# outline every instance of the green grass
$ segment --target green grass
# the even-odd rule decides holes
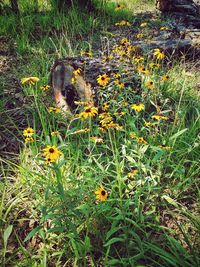
[[[25,102],[19,111],[16,107],[20,100],[15,99],[15,95],[1,93],[4,98],[0,103],[3,137],[8,136],[20,144],[20,151],[13,151],[15,157],[0,159],[2,179],[0,183],[1,201],[0,207],[1,243],[2,266],[88,266],[88,262],[93,266],[175,266],[200,266],[199,250],[200,226],[199,217],[199,154],[200,104],[195,85],[198,73],[194,71],[189,72],[186,65],[178,65],[174,60],[172,68],[161,66],[144,79],[138,88],[134,83],[135,78],[141,77],[136,68],[131,76],[134,85],[120,90],[114,84],[104,89],[99,88],[99,93],[102,97],[99,106],[106,102],[110,103],[109,112],[122,129],[109,129],[103,134],[99,129],[99,117],[83,120],[67,116],[61,113],[49,113],[48,108],[55,105],[50,91],[42,92],[40,86],[48,83],[50,66],[56,58],[70,55],[77,55],[84,49],[94,49],[100,33],[109,32],[112,25],[128,14],[130,22],[133,14],[123,11],[111,17],[115,6],[111,3],[97,14],[89,14],[73,9],[67,14],[59,14],[48,5],[39,1],[41,14],[34,13],[27,3],[20,1],[20,8],[24,12],[20,19],[10,13],[1,17],[2,35],[11,37],[10,48],[16,42],[16,56],[19,62],[12,74],[19,80],[24,77],[38,76],[41,80],[35,85],[18,86]],[[43,156],[43,149],[48,145],[53,145],[63,153],[54,164],[47,165]],[[33,143],[24,144],[23,130],[29,126],[34,128]],[[109,195],[105,202],[96,201],[95,191],[101,187],[105,188]],[[155,114],[157,105],[169,119],[158,122],[150,117]],[[138,113],[131,109],[131,105],[139,100],[145,105],[145,110]],[[12,89],[6,73],[1,81],[5,89]],[[155,82],[155,89],[149,90],[145,85],[148,78]],[[103,143],[94,143],[91,139],[92,135],[103,139]],[[171,78],[165,82],[160,81],[164,74],[168,74]],[[148,55],[144,55],[146,65],[152,61]],[[89,127],[89,132],[79,133],[75,132]],[[143,137],[147,143],[138,143],[138,137]],[[16,101],[14,108],[8,108],[8,103]],[[154,125],[145,127],[144,121],[149,121]],[[170,150],[163,149],[158,145],[171,146]],[[60,131],[58,136],[51,136],[52,131]],[[125,112],[124,116],[113,115],[121,111]],[[129,173],[133,170],[137,170],[136,174],[131,177]],[[130,137],[134,132],[137,138]],[[128,106],[123,104],[128,101]]]

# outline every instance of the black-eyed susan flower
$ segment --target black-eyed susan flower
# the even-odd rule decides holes
[[[96,199],[103,202],[107,200],[108,194],[108,192],[102,187],[99,188],[99,189],[95,191],[96,197]]]
[[[122,38],[120,41],[120,45],[125,46],[130,45],[130,43],[128,39],[126,38]]]
[[[102,110],[105,112],[108,110],[110,105],[106,102],[102,104]]]
[[[170,29],[169,28],[165,26],[164,26],[160,27],[161,32],[162,31],[166,31]]]
[[[163,77],[162,75],[162,79],[161,77],[162,81],[166,81],[169,80],[170,76],[169,78],[169,75],[164,75]]]
[[[137,39],[141,39],[144,35],[143,33],[138,33],[136,36]]]
[[[138,170],[137,169],[133,169],[127,174],[128,178],[132,178],[136,176],[138,174]]]
[[[95,144],[99,143],[103,143],[103,139],[99,137],[93,136],[89,138],[91,139],[91,142],[92,140]]]
[[[157,60],[161,60],[164,59],[165,55],[164,52],[160,52],[162,51],[158,48],[154,49],[154,56],[155,56]]]
[[[83,128],[85,129],[81,129],[77,130],[71,134],[78,134],[87,133],[91,130],[88,128]]]
[[[119,11],[124,9],[125,7],[126,6],[122,4],[118,4],[116,8],[115,7],[115,11]]]
[[[40,89],[44,91],[46,91],[50,89],[50,86],[48,85],[42,85],[44,86],[40,86]]]
[[[33,143],[34,141],[33,137],[26,137],[25,139],[25,143],[28,144],[29,143]]]
[[[140,103],[135,103],[137,104],[133,104],[132,103],[131,108],[137,112],[139,112],[143,111],[145,107],[144,104]]]
[[[93,55],[94,54],[90,51],[81,51],[81,56],[83,56],[92,57]]]
[[[154,82],[151,80],[150,80],[146,82],[145,85],[147,88],[152,90],[153,88],[154,90]]]
[[[145,121],[144,124],[146,127],[149,127],[153,125],[153,124],[154,123]]]
[[[25,77],[27,78],[22,78],[21,81],[22,86],[23,85],[27,84],[32,85],[39,81],[39,78],[37,77]]]
[[[164,150],[171,150],[173,148],[171,146],[159,145],[159,149],[160,148]]]
[[[113,58],[113,56],[111,55],[107,55],[109,56],[105,56],[102,58],[102,62],[108,62],[112,60]]]
[[[49,113],[60,113],[61,111],[61,109],[56,107],[49,107],[48,110]]]
[[[136,133],[132,132],[129,134],[130,138],[134,139],[138,138],[137,137]]]
[[[143,22],[140,24],[140,28],[141,27],[143,28],[147,26],[147,22]]]
[[[129,22],[126,20],[121,20],[121,21],[114,24],[117,26],[131,26],[130,22]]]
[[[137,68],[137,69],[140,74],[149,75],[150,71],[143,66],[145,65],[139,65]]]
[[[147,144],[147,142],[143,137],[139,137],[135,139],[138,140],[136,141],[140,144]]]
[[[59,131],[53,131],[52,133],[51,131],[51,136],[58,136],[59,135]]]
[[[149,62],[149,67],[152,68],[159,68],[160,66],[160,64],[156,63],[152,63],[154,62],[150,63]]]
[[[43,157],[45,157],[47,159],[51,160],[52,162],[57,160],[63,153],[55,146],[53,146],[47,145],[43,150],[43,155],[42,153]]]
[[[32,137],[34,133],[34,129],[30,128],[32,127],[27,127],[29,128],[24,129],[23,134],[25,137]]]
[[[156,114],[156,115],[151,116],[152,118],[158,121],[164,120],[168,120],[168,117],[166,116],[164,116],[160,114]]]
[[[118,79],[114,81],[115,85],[120,89],[124,89],[125,86],[123,82],[120,82]]]
[[[98,113],[98,109],[96,107],[92,106],[87,106],[83,109],[85,110],[81,112],[76,116],[83,119],[85,119],[95,117]]]
[[[109,82],[110,78],[106,75],[108,74],[102,74],[104,75],[99,75],[97,79],[98,84],[101,86],[106,86]]]

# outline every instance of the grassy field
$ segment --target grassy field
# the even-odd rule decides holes
[[[87,103],[80,103],[76,116],[68,116],[55,106],[51,88],[48,88],[50,67],[57,58],[78,55],[85,51],[89,51],[95,56],[99,56],[102,37],[112,36],[112,30],[118,31],[115,24],[124,19],[130,22],[136,18],[136,12],[153,10],[153,1],[97,1],[97,10],[89,15],[87,11],[73,8],[61,14],[47,1],[19,1],[21,13],[20,17],[13,14],[7,7],[0,19],[1,23],[1,73],[0,82],[3,88],[0,94],[0,179],[0,235],[0,254],[2,266],[100,266],[122,266],[145,267],[153,266],[196,267],[200,266],[199,174],[200,108],[198,87],[199,79],[199,70],[196,62],[181,61],[171,57],[168,65],[163,62],[167,56],[160,51],[156,54],[152,50],[143,55],[135,54],[130,40],[120,38],[111,56],[125,55],[124,60],[119,61],[119,73],[108,74],[105,84],[99,84],[98,92],[100,99],[98,107],[92,107]],[[147,35],[151,22],[138,16],[139,33]],[[125,71],[127,60],[131,58],[133,72]],[[157,27],[165,26],[163,21],[157,20]],[[125,7],[120,10],[115,10],[119,3]]]

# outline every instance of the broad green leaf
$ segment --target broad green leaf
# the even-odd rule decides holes
[[[32,230],[26,237],[24,241],[25,242],[32,238],[35,234],[39,232],[40,229],[42,229],[42,226],[38,226]]]
[[[115,243],[119,242],[123,242],[124,240],[124,238],[118,238],[116,237],[111,239],[103,246],[107,247],[105,246],[109,246]]]
[[[4,244],[7,245],[8,238],[9,238],[12,232],[13,226],[14,225],[9,225],[5,230],[3,236]]]
[[[169,138],[170,141],[177,138],[178,137],[188,130],[188,128],[184,128],[186,129],[183,129],[179,131],[175,134]]]
[[[176,201],[170,197],[166,195],[163,195],[161,198],[165,200],[170,204],[176,207],[178,207],[178,205]]]

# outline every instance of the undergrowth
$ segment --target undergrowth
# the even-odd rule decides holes
[[[41,14],[28,12],[28,4],[20,7],[25,14],[18,17],[9,13],[2,17],[2,33],[13,41],[16,55],[20,64],[15,71],[18,81],[25,77],[29,77],[20,83],[20,89],[26,103],[22,108],[20,116],[15,110],[3,116],[6,123],[11,124],[10,131],[21,144],[20,151],[15,153],[15,162],[7,158],[1,160],[2,173],[0,187],[1,193],[0,216],[2,243],[1,248],[2,266],[170,266],[200,266],[199,249],[200,234],[199,213],[199,153],[200,105],[195,86],[198,73],[189,71],[187,65],[177,64],[173,58],[168,59],[172,64],[172,68],[163,63],[166,55],[151,52],[138,56],[128,39],[120,39],[112,54],[115,60],[123,55],[123,60],[117,61],[120,69],[117,73],[107,73],[104,80],[99,76],[98,96],[100,100],[97,108],[88,103],[79,103],[75,116],[69,116],[56,107],[52,97],[51,89],[47,87],[50,67],[56,58],[77,55],[84,51],[101,54],[93,50],[100,34],[109,34],[111,26],[120,21],[127,13],[130,23],[133,15],[127,11],[114,11],[117,3],[104,3],[103,9],[94,14],[74,9],[65,14],[58,14],[47,5],[41,5]],[[5,94],[0,106],[2,114],[11,98]],[[6,76],[2,80],[6,85]],[[145,23],[140,30],[144,31]],[[4,123],[3,130],[8,127]]]

